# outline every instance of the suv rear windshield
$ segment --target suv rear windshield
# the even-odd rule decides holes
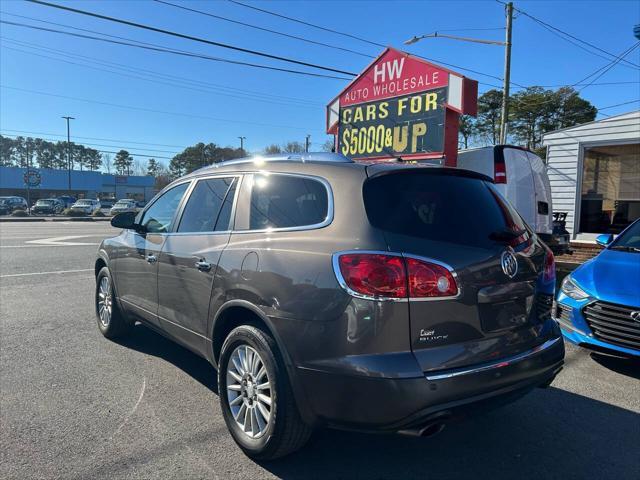
[[[491,183],[475,178],[458,175],[442,171],[420,172],[410,170],[373,177],[363,185],[364,202],[369,221],[373,226],[392,233],[416,237],[430,240],[488,248],[495,244],[493,237],[501,232],[513,232],[525,230],[527,226],[515,211],[500,195]]]

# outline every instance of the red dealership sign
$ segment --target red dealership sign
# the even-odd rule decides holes
[[[336,135],[338,151],[355,160],[385,160],[397,157],[404,159],[423,159],[444,157],[446,165],[455,165],[457,156],[458,119],[460,114],[476,115],[477,82],[454,72],[398,50],[388,48],[344,89],[327,107],[327,132]]]

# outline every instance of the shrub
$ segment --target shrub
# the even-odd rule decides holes
[[[97,210],[93,212],[92,216],[95,217],[104,217],[106,216],[101,210]]]
[[[22,209],[17,209],[12,212],[11,216],[16,217],[25,217],[29,216],[29,215],[26,210]]]
[[[81,217],[85,216],[85,213],[81,211],[75,210],[73,210],[69,208],[68,207],[65,211],[64,209],[63,215],[71,217]]]

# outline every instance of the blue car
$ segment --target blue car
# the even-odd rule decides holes
[[[565,338],[572,343],[601,352],[640,358],[640,219],[629,226],[614,240],[611,234],[598,235],[596,242],[606,247],[601,253],[591,260],[583,264],[563,280],[553,311],[554,317],[559,324]]]

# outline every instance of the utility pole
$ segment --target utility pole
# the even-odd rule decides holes
[[[512,34],[513,4],[514,3],[510,2],[505,5],[506,13],[506,37],[505,42],[499,41],[471,38],[445,34],[441,34],[437,32],[413,37],[405,41],[404,44],[409,45],[416,43],[427,38],[444,38],[461,41],[492,45],[505,46],[504,78],[503,89],[503,98],[501,116],[499,142],[503,144],[507,141],[508,106],[510,81],[510,73]]]
[[[309,151],[310,143],[310,139],[311,135],[307,134],[305,140],[305,152],[308,153]]]
[[[31,209],[30,186],[30,174],[31,166],[29,146],[27,142],[26,147],[26,163],[27,167],[26,172],[26,176],[27,182],[26,180],[27,203],[27,211],[30,216],[31,214]]]
[[[67,127],[67,144],[68,166],[68,184],[69,196],[71,193],[71,171],[73,168],[71,155],[70,132],[70,120],[74,120],[74,117],[67,116],[63,116],[60,118],[66,119]]]
[[[503,97],[500,131],[500,143],[504,145],[507,141],[508,129],[509,99],[510,77],[511,50],[512,42],[512,30],[513,8],[513,2],[506,3],[506,30],[505,51],[504,74]]]
[[[244,136],[240,136],[238,137],[240,140],[240,148],[243,152],[244,150],[244,140],[246,140],[246,137]]]

